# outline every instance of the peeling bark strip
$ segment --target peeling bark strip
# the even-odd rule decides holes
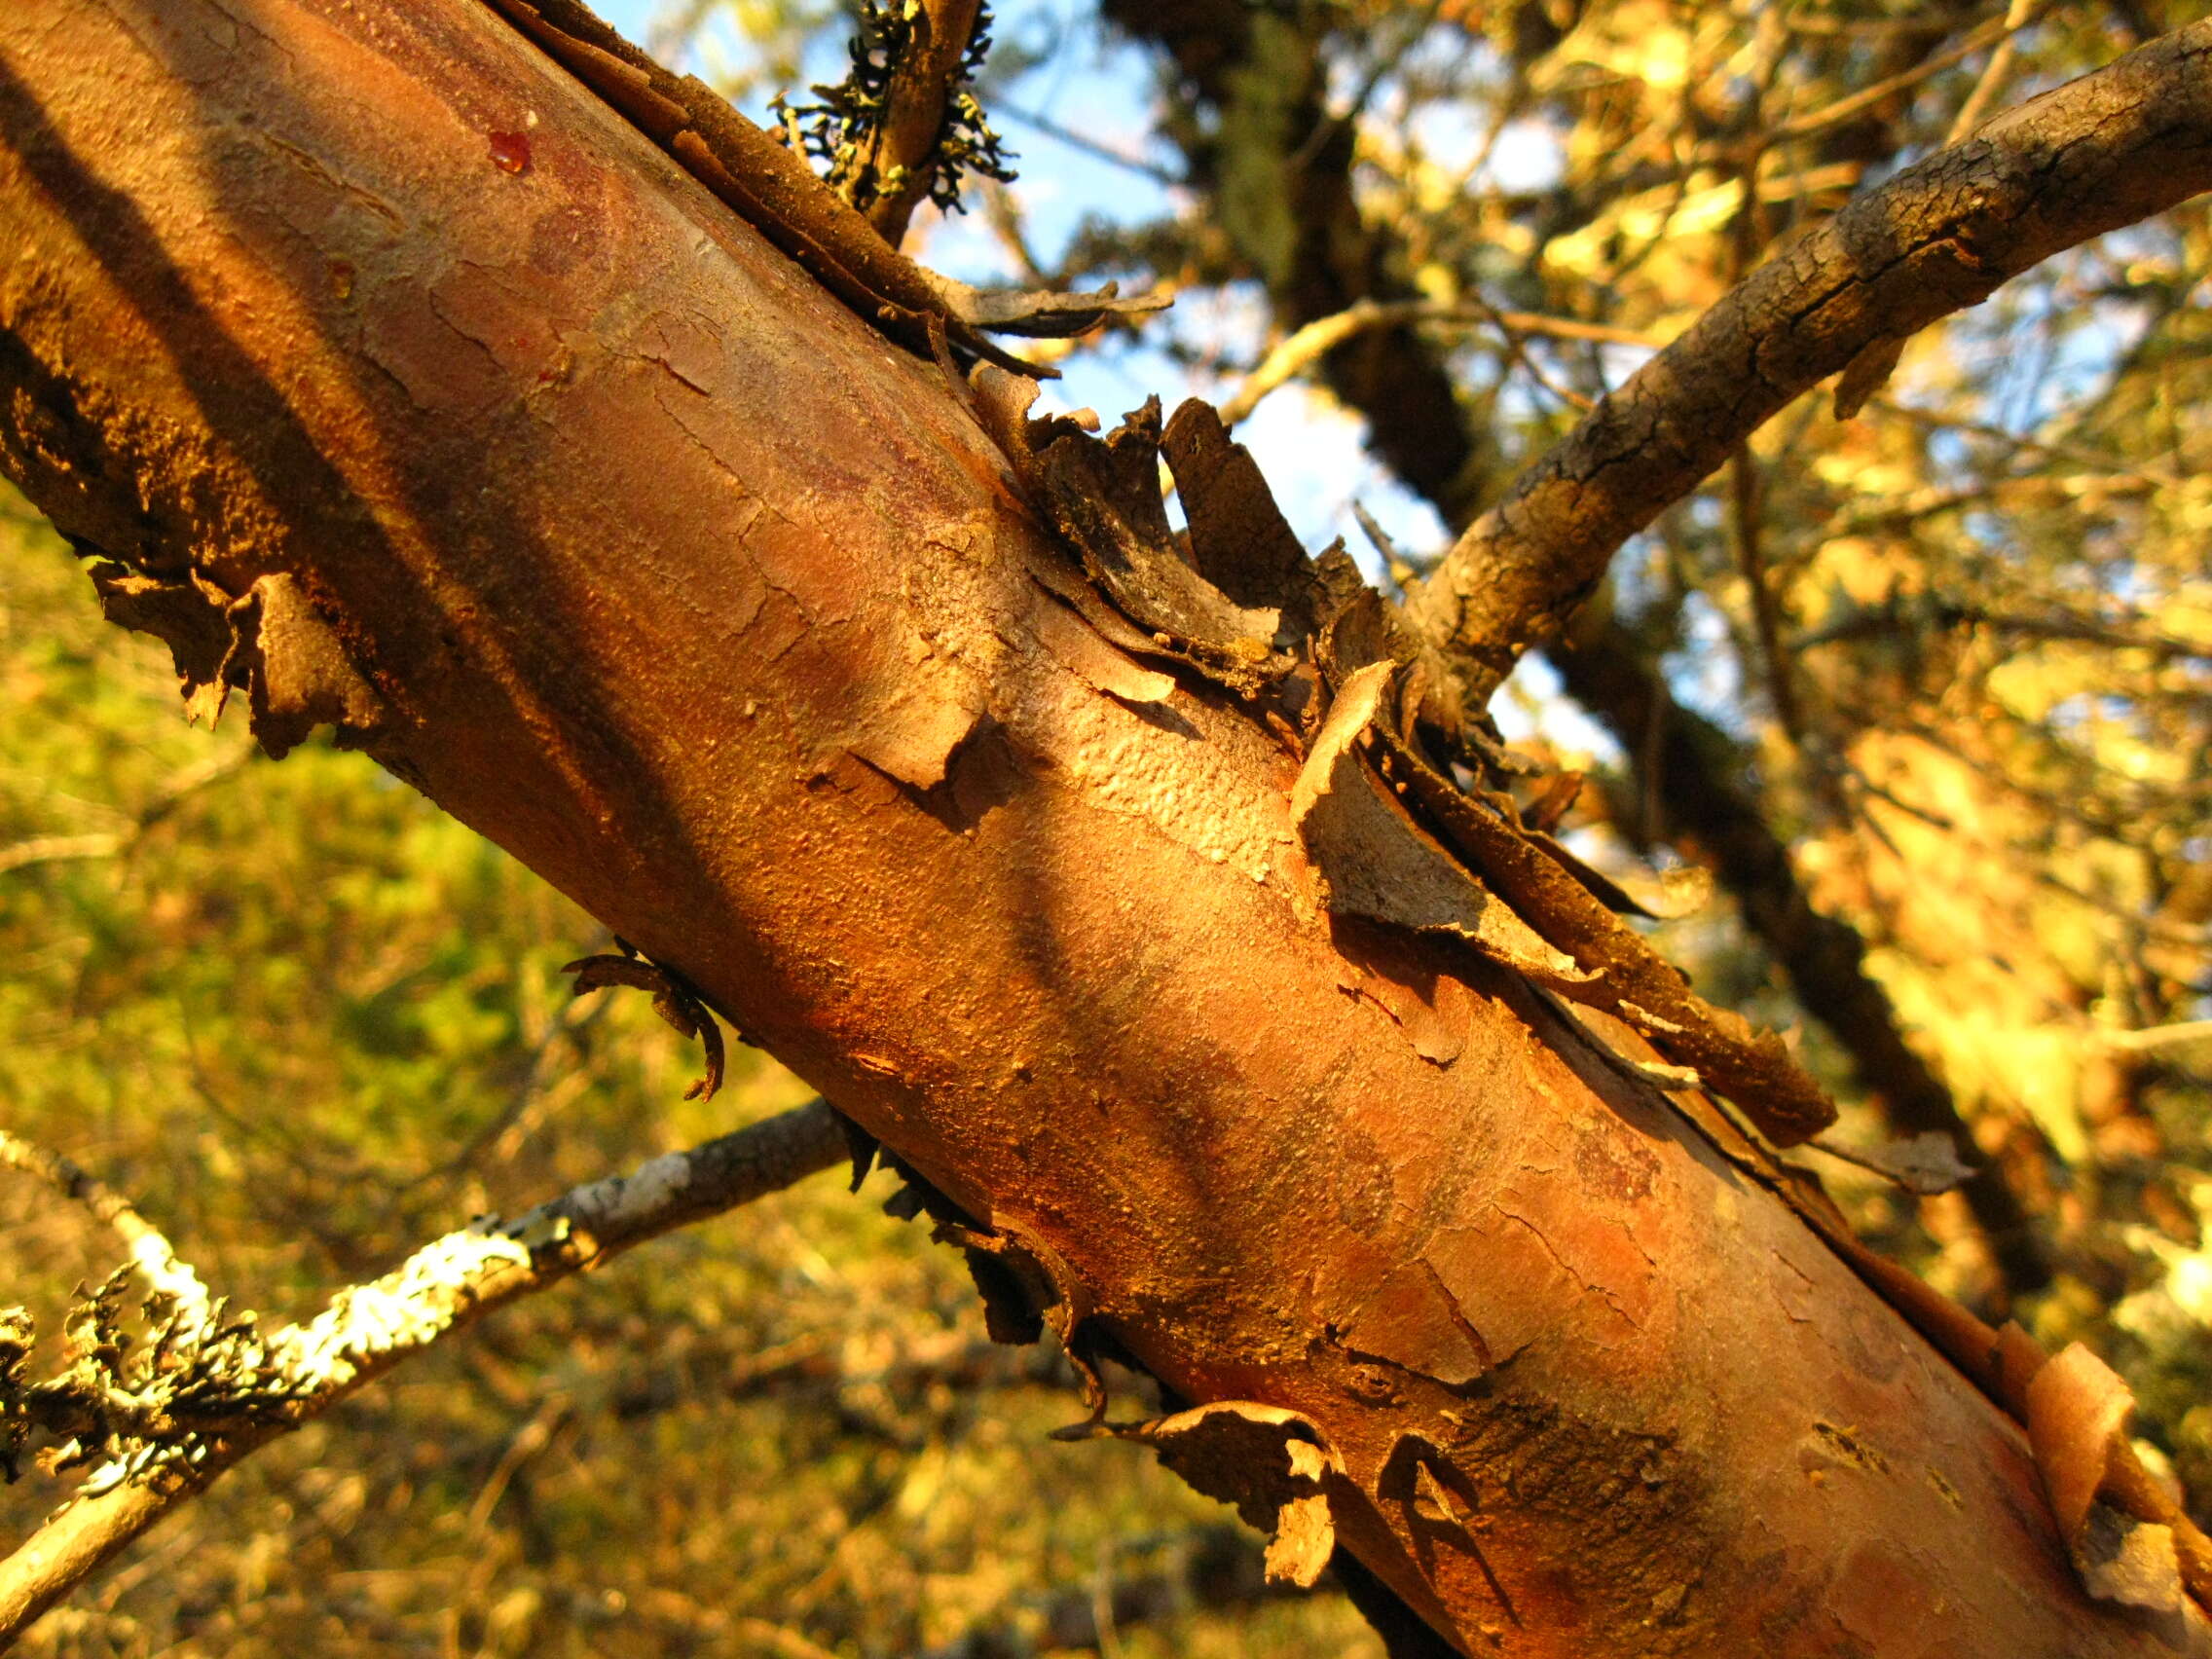
[[[1755,428],[1817,382],[1859,365],[1839,393],[1839,404],[1862,395],[1892,347],[1943,316],[1980,302],[2006,280],[2058,251],[2212,189],[2212,19],[2158,38],[2098,72],[2032,99],[1852,203],[1836,217],[1782,250],[1607,398],[1462,535],[1412,605],[1424,633],[1452,651],[1471,702],[1487,699],[1526,648],[1558,639],[1566,619],[1596,586],[1619,545],[1717,468]]]
[[[475,0],[41,0],[0,11],[0,462],[58,523],[133,572],[241,597],[266,575],[297,579],[348,661],[383,701],[371,753],[562,887],[849,1112],[972,1218],[977,1235],[1013,1240],[1047,1275],[1071,1331],[1100,1340],[1200,1406],[1224,1401],[1296,1414],[1328,1468],[1276,1442],[1339,1542],[1462,1651],[1542,1658],[1854,1651],[1994,1658],[2168,1654],[2161,1631],[2079,1588],[2025,1436],[1741,1162],[1613,1068],[1514,977],[1461,944],[1329,912],[1292,815],[1298,746],[1187,664],[1161,674],[1111,642],[1140,631],[1107,603],[936,364],[885,340]],[[1319,1512],[1305,1503],[1277,1559],[1304,1571],[1319,1545]]]
[[[1681,714],[1617,624],[1608,624],[1551,657],[1570,693],[1612,730],[1631,761],[1640,763],[1651,732],[1662,733],[1647,780],[1658,793],[1673,835],[1687,830],[1698,854],[1713,859],[1747,921],[1781,962],[1807,1012],[1829,1027],[1896,1134],[1940,1131],[1972,1160],[1974,1144],[1944,1085],[1903,1041],[1887,995],[1863,971],[1860,936],[1847,924],[1811,908],[1781,845],[1735,781],[1744,759],[1720,734]],[[1493,460],[1481,406],[1457,404],[1432,341],[1400,329],[1380,349],[1324,360],[1330,384],[1368,422],[1371,447],[1457,528],[1474,515],[1472,498]],[[1350,148],[1323,147],[1300,171],[1311,187],[1291,197],[1295,257],[1289,288],[1274,301],[1282,322],[1305,322],[1269,360],[1293,355],[1346,323],[1431,302],[1376,303],[1364,285],[1338,297],[1311,322],[1313,296],[1329,294],[1346,276],[1375,277],[1405,258],[1398,227],[1362,222],[1349,194]],[[1284,131],[1239,118],[1242,96],[1267,78],[1252,71],[1255,15],[1241,5],[1157,4],[1150,0],[1108,0],[1104,9],[1126,29],[1168,48],[1224,131],[1276,165],[1313,129],[1310,121]],[[2001,1165],[1983,1164],[1964,1192],[2012,1292],[2047,1285],[2051,1272]],[[1187,159],[1202,172],[1208,165],[1211,121],[1192,127]],[[1268,266],[1250,224],[1226,226],[1246,261]],[[1348,247],[1369,250],[1351,272],[1333,256]],[[1508,315],[1511,328],[1531,333],[1546,319]]]
[[[1458,932],[1485,952],[1548,989],[1615,1016],[1690,1070],[1665,1080],[1671,1087],[1713,1088],[1738,1105],[1776,1146],[1799,1145],[1834,1123],[1836,1108],[1771,1032],[1755,1031],[1739,1014],[1709,1005],[1691,991],[1681,973],[1615,918],[1571,865],[1525,830],[1509,808],[1461,792],[1376,716],[1397,667],[1384,661],[1353,671],[1338,696],[1299,789],[1310,803],[1298,817],[1326,881],[1334,861],[1314,843],[1319,784],[1308,785],[1322,770],[1369,814],[1406,815],[1349,754],[1354,740],[1369,740],[1381,754],[1381,776],[1433,814],[1473,874],[1443,854],[1416,865],[1403,851],[1433,842],[1408,821],[1405,832],[1372,831],[1359,835],[1358,868],[1386,874],[1371,895],[1350,898],[1356,914]],[[1445,866],[1456,874],[1456,902],[1429,895],[1448,875],[1421,876]]]

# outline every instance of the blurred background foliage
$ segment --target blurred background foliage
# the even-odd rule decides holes
[[[1595,862],[1712,869],[1714,902],[1659,934],[1709,993],[1783,1028],[1846,1101],[1846,1140],[1952,1133],[1984,1166],[1966,1191],[1917,1201],[1834,1162],[1822,1169],[1867,1235],[1982,1311],[2098,1348],[2135,1384],[2145,1444],[2212,1499],[2212,220],[2196,205],[2058,258],[1919,340],[1855,420],[1808,397],[1629,547],[1569,645],[1525,664],[1499,708],[1522,745],[1589,780],[1567,823]],[[919,255],[967,279],[1164,285],[1179,297],[1168,316],[1073,349],[1063,402],[1272,390],[1241,426],[1311,547],[1344,533],[1382,580],[1410,581],[1538,453],[1741,276],[1849,200],[1999,110],[2206,11],[2197,5],[1608,0],[1003,0],[982,102],[1022,154],[1017,183],[977,189],[968,217],[918,216]],[[1263,1598],[1251,1541],[1128,1448],[1045,1442],[1075,1407],[1054,1355],[989,1348],[958,1261],[879,1213],[885,1176],[852,1199],[829,1177],[652,1248],[500,1320],[256,1457],[33,1634],[35,1653],[898,1654],[1377,1653],[1342,1597]],[[248,756],[242,730],[187,731],[160,649],[104,627],[60,545],[20,507],[0,522],[0,1100],[7,1126],[63,1149],[140,1200],[223,1291],[290,1313],[479,1210],[508,1211],[803,1093],[748,1051],[732,1088],[706,1108],[679,1100],[694,1065],[635,997],[569,1004],[557,966],[604,941],[589,919],[357,757],[312,746],[277,767]],[[759,114],[773,93],[839,73],[850,16],[828,0],[629,0],[608,14]],[[117,1252],[85,1222],[14,1178],[0,1183],[9,1285],[48,1318]],[[37,1477],[5,1494],[18,1533],[57,1496]],[[1358,535],[1355,499],[1388,530],[1388,548]]]

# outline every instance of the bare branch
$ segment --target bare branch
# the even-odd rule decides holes
[[[253,1451],[314,1419],[365,1384],[499,1308],[535,1294],[647,1239],[754,1200],[840,1161],[849,1150],[834,1112],[820,1099],[695,1148],[655,1158],[630,1174],[583,1185],[507,1224],[493,1219],[434,1240],[381,1279],[341,1290],[316,1318],[256,1340],[250,1376],[239,1377],[240,1398],[257,1402],[222,1431],[134,1452],[92,1476],[89,1494],[60,1511],[0,1566],[0,1648],[125,1546]],[[130,1206],[66,1160],[0,1135],[0,1157],[48,1180],[123,1233],[142,1266],[154,1256],[200,1283]]]
[[[59,834],[32,836],[0,849],[0,874],[45,864],[104,859],[113,855],[123,846],[123,836],[113,832],[91,832],[80,834]]]
[[[2053,253],[2173,205],[2212,184],[2212,20],[2167,34],[2102,70],[2032,100],[1860,199],[1747,279],[1587,418],[1466,532],[1410,607],[1417,622],[1456,662],[1470,699],[1487,698],[1526,648],[1557,638],[1566,618],[1598,584],[1617,547],[1719,466],[1769,417],[1880,340],[1905,337],[1988,296],[1998,285]]]
[[[1961,107],[1946,136],[1945,143],[1957,143],[1973,131],[2008,77],[2017,51],[2018,35],[2036,16],[2040,9],[2033,0],[2011,0],[2005,18],[2006,34],[1991,56],[1969,98]]]
[[[1383,302],[1364,298],[1335,313],[1300,327],[1275,346],[1218,411],[1225,424],[1233,425],[1249,417],[1262,400],[1347,340],[1370,330],[1425,322],[1491,325],[1508,337],[1530,335],[1660,350],[1665,342],[1632,330],[1524,312],[1500,311],[1478,301],[1453,302],[1418,300]]]
[[[132,1266],[156,1293],[170,1298],[179,1310],[192,1310],[194,1324],[204,1323],[212,1299],[195,1271],[178,1257],[166,1236],[129,1202],[66,1157],[0,1130],[0,1163],[40,1179],[65,1198],[80,1205],[123,1239],[129,1253]]]

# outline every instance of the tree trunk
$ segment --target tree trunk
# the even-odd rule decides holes
[[[258,731],[278,751],[324,719],[689,981],[974,1219],[972,1234],[1087,1351],[1123,1352],[1184,1399],[1274,1407],[1166,1439],[1196,1483],[1283,1517],[1285,1560],[1326,1550],[1329,1530],[1465,1653],[2138,1654],[2204,1634],[2190,1609],[2165,1629],[2086,1600],[2075,1583],[2021,1433],[1774,1196],[1767,1167],[1712,1114],[1630,1079],[1518,979],[1456,945],[1328,917],[1290,816],[1295,749],[1208,683],[1161,676],[1113,648],[1031,573],[1067,560],[952,382],[845,310],[581,87],[472,0],[28,0],[0,23],[0,461],[64,531],[103,556],[110,613],[163,631],[197,677],[246,680]]]

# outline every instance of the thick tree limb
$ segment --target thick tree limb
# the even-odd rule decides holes
[[[129,1542],[257,1449],[315,1419],[371,1382],[496,1310],[605,1263],[623,1250],[783,1189],[844,1159],[849,1147],[833,1111],[818,1100],[687,1151],[662,1156],[630,1174],[581,1186],[509,1223],[477,1226],[431,1242],[384,1278],[341,1291],[317,1318],[266,1337],[268,1371],[286,1380],[281,1405],[241,1410],[240,1423],[227,1431],[149,1450],[135,1468],[95,1471],[84,1495],[63,1509],[0,1564],[0,1649]],[[60,1157],[0,1136],[6,1161],[48,1178],[125,1235],[150,1282],[164,1290],[193,1276],[129,1204]]]
[[[0,459],[64,529],[159,580],[208,584],[255,648],[255,711],[282,735],[317,717],[568,891],[844,1107],[966,1214],[963,1240],[1002,1268],[1002,1324],[1053,1318],[1075,1350],[1124,1353],[1198,1408],[1138,1429],[1196,1482],[1295,1525],[1304,1562],[1333,1534],[1459,1649],[1563,1656],[1946,1649],[2040,1659],[2165,1651],[2137,1619],[2087,1600],[2071,1575],[2022,1435],[1777,1197],[1786,1179],[1690,1095],[1675,1106],[1622,1076],[1508,975],[1455,943],[1323,915],[1291,814],[1285,739],[1209,682],[1142,670],[1058,597],[1083,579],[958,387],[843,309],[569,77],[461,0],[43,0],[37,18],[0,17]],[[515,174],[487,140],[529,114],[534,165]]]
[[[2159,38],[2102,70],[2034,99],[1892,179],[1777,254],[1602,404],[1466,531],[1410,607],[1423,630],[1453,656],[1470,699],[1487,699],[1525,649],[1559,638],[1567,618],[1594,589],[1620,544],[1715,470],[1748,435],[1799,394],[1860,356],[1983,299],[2004,281],[2060,250],[2212,189],[2212,20]]]

